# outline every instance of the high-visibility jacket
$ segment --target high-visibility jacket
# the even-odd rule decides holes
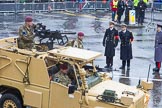
[[[139,0],[134,0],[133,3],[134,1],[134,5],[136,8],[139,2]]]
[[[114,1],[116,0],[112,0],[110,3],[111,7],[112,12],[113,11],[117,11],[117,8],[118,0]]]
[[[148,2],[148,0],[142,0],[147,4]]]
[[[116,0],[113,0],[113,8],[117,8],[118,0],[114,1]]]

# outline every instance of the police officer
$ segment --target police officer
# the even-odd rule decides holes
[[[32,17],[28,16],[25,18],[25,24],[19,28],[19,36],[18,43],[18,47],[22,49],[26,49],[31,50],[32,49],[34,45],[34,40],[33,42],[34,38],[34,26],[32,22],[33,21]]]
[[[154,59],[156,63],[156,67],[153,69],[154,73],[157,72],[159,73],[160,67],[161,69],[162,55],[162,24],[158,24],[157,27],[157,31],[155,39],[155,52]]]
[[[69,86],[67,85],[71,84],[71,81],[67,74],[68,72],[68,65],[65,63],[61,64],[60,65],[60,71],[54,75],[52,76],[52,80],[59,83],[63,84],[65,86]]]
[[[138,21],[138,14],[139,16],[138,11],[137,5],[138,7],[139,0],[133,0],[135,12],[135,18],[137,23]]]
[[[109,27],[106,31],[103,39],[103,45],[105,48],[105,54],[104,54],[106,57],[106,64],[108,65],[104,66],[109,69],[112,69],[113,63],[113,58],[115,55],[115,48],[118,44],[119,39],[118,32],[114,27],[114,22],[112,21],[109,22]]]
[[[121,23],[121,16],[122,16],[125,9],[125,4],[124,0],[119,0],[118,4],[117,5],[117,15],[118,15],[117,19],[119,24]]]
[[[137,7],[138,9],[138,24],[144,25],[143,24],[144,20],[145,10],[147,7],[146,3],[142,0],[139,1],[141,2],[139,2]]]
[[[122,61],[122,67],[121,65],[120,69],[125,69],[126,64],[127,62],[127,70],[130,70],[130,61],[133,57],[132,56],[132,46],[133,36],[132,32],[128,31],[127,29],[127,25],[126,24],[122,24],[121,28],[122,30],[123,31],[119,32],[119,36],[121,41],[120,50],[120,58]]]
[[[73,47],[76,47],[81,49],[85,48],[83,47],[83,43],[84,33],[82,32],[78,32],[78,36],[76,40],[74,40],[73,45]]]
[[[132,0],[127,0],[126,3],[125,18],[124,20],[125,24],[129,24],[129,11],[133,9],[133,4]]]

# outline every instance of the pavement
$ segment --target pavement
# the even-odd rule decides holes
[[[134,57],[131,61],[131,70],[129,71],[123,71],[118,68],[122,65],[121,64],[120,55],[119,57],[120,52],[119,45],[116,49],[116,54],[114,58],[114,64],[113,68],[117,70],[110,74],[113,76],[113,80],[118,81],[125,84],[133,86],[137,86],[139,79],[147,79],[149,65],[151,64],[151,69],[150,73],[149,80],[153,81],[154,85],[154,89],[150,91],[151,95],[149,103],[149,108],[162,108],[162,76],[160,75],[152,75],[152,68],[154,68],[154,40],[156,31],[155,30],[151,28],[148,28],[148,24],[150,19],[150,13],[146,13],[145,27],[143,28],[128,29],[133,32],[134,36],[133,49],[133,57]],[[97,12],[86,12],[80,13],[62,12],[48,13],[30,14],[31,15],[33,16],[34,20],[36,23],[40,22],[47,26],[47,28],[53,30],[72,31],[76,32],[81,31],[85,33],[84,44],[85,49],[94,50],[94,51],[98,51],[104,54],[104,47],[102,46],[102,42],[105,30],[108,28],[108,24],[111,19],[111,14],[108,12],[99,11]],[[2,38],[10,36],[17,36],[17,33],[19,26],[23,24],[23,18],[29,14],[18,14],[19,15],[8,14],[3,14],[5,15],[0,15],[0,38]],[[100,65],[100,67],[104,67],[105,65],[105,57],[103,56],[97,59],[96,59],[95,63],[96,65]],[[155,28],[156,28],[156,23],[159,23],[161,20],[159,16],[159,15],[162,16],[161,13],[156,13],[154,17],[158,20],[154,20],[155,25],[152,25],[154,29]],[[69,39],[73,39],[77,36],[75,35],[68,35]],[[116,27],[117,28],[120,32],[120,27]],[[162,73],[162,69],[160,72]]]

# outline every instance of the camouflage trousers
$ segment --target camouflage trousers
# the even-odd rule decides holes
[[[19,40],[18,42],[18,46],[20,49],[24,49],[31,50],[34,48],[34,43],[32,42],[26,42],[22,40]]]

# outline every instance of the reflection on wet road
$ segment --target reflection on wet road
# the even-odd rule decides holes
[[[57,13],[36,14],[32,14],[33,18],[36,23],[40,22],[47,26],[47,29],[56,30],[64,30],[76,32],[81,31],[85,33],[84,44],[86,49],[88,49],[98,51],[104,53],[104,48],[102,45],[103,36],[105,31],[108,27],[108,23],[110,19],[110,14],[107,12],[99,12],[91,14],[88,13],[84,14],[77,14],[60,12],[62,13]],[[128,85],[137,86],[138,84],[139,79],[146,79],[148,71],[148,67],[150,63],[151,65],[151,71],[154,66],[154,42],[155,32],[152,28],[149,32],[146,32],[146,28],[137,28],[133,29],[130,29],[133,33],[135,36],[135,40],[133,43],[133,55],[134,57],[132,61],[131,59],[131,70],[129,71],[126,70],[124,71],[118,69],[121,65],[119,46],[116,49],[116,55],[114,58],[114,69],[115,69],[120,71],[114,71],[113,74],[113,80],[115,80]],[[27,14],[12,15],[10,14],[3,14],[5,15],[0,15],[0,38],[3,38],[9,36],[17,36],[17,31],[19,27],[23,22],[24,18]],[[152,90],[151,91],[151,100],[149,103],[149,108],[162,108],[162,80],[160,75],[155,75],[150,74],[150,80],[153,80],[154,85],[154,89]],[[105,57],[103,56],[101,57],[95,61],[96,65],[100,65],[100,67],[104,67],[105,65]],[[68,35],[69,39],[73,39],[77,36],[75,35]],[[121,29],[117,27],[115,27],[119,30]]]

